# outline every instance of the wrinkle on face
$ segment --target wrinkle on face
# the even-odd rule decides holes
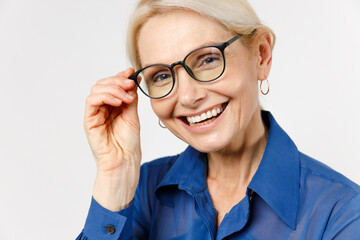
[[[260,127],[252,121],[260,121],[252,117],[259,112],[258,91],[257,87],[258,81],[257,56],[243,45],[239,39],[225,49],[226,66],[223,75],[215,81],[203,83],[191,78],[181,66],[175,68],[176,87],[166,98],[158,99],[152,99],[151,103],[154,111],[159,118],[174,135],[201,151],[209,152],[214,151],[236,151],[252,136],[251,132],[253,128]],[[226,28],[214,20],[190,11],[176,11],[153,17],[145,23],[139,34],[138,46],[141,63],[146,64],[162,63],[170,65],[174,62],[182,60],[191,51],[202,46],[227,41],[235,35]],[[205,133],[194,133],[184,128],[177,116],[194,113],[225,102],[229,103],[224,113],[224,118],[218,127]],[[184,97],[191,97],[185,93],[192,93],[193,101]]]
[[[174,62],[183,60],[184,57],[194,49],[204,46],[219,43],[225,41],[231,37],[231,33],[220,25],[218,26],[214,25],[215,21],[208,22],[204,21],[204,17],[197,13],[190,11],[178,10],[180,11],[173,11],[156,16],[150,19],[145,23],[140,31],[138,41],[138,47],[141,66],[145,66],[158,63],[161,63],[169,65]],[[187,26],[197,22],[201,22],[205,28],[216,28],[224,32],[223,35],[214,36],[210,33],[205,33],[207,32],[200,33],[194,28],[190,28]],[[182,39],[187,39],[190,34],[192,37],[192,41],[185,44],[184,45]],[[159,54],[159,52],[155,52],[154,49],[171,49],[171,51],[164,51]],[[158,29],[165,21],[169,24],[165,27]],[[155,31],[157,33],[162,32],[162,34],[158,34],[159,37],[153,36]],[[179,24],[179,21],[188,22],[188,25],[184,24]],[[184,17],[184,13],[192,18]],[[148,46],[153,46],[150,48],[146,47]]]

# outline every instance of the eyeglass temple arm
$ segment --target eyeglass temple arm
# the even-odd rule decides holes
[[[243,36],[243,34],[240,34],[236,35],[234,38],[230,39],[227,43],[226,41],[227,45],[226,43],[227,46],[231,44],[235,41],[239,39],[239,38]],[[254,34],[257,30],[258,29],[254,29],[250,34],[250,35]]]
[[[233,42],[237,40],[241,37],[243,36],[243,34],[239,34],[237,35],[228,41],[226,43],[227,47],[228,46],[233,43]]]

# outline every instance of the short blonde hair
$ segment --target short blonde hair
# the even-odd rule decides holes
[[[137,69],[141,68],[137,44],[140,31],[142,27],[151,17],[174,10],[190,10],[215,20],[231,31],[237,34],[241,33],[245,35],[241,40],[244,45],[250,49],[253,43],[255,43],[265,35],[270,37],[272,47],[274,47],[275,41],[275,35],[269,27],[263,25],[253,9],[246,0],[140,0],[131,17],[128,30],[127,43],[127,48],[128,56],[132,65]],[[255,34],[251,34],[254,30]]]

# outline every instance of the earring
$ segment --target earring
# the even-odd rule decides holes
[[[158,119],[159,126],[162,128],[166,129],[167,127],[162,123],[160,119]]]
[[[260,85],[260,90],[263,95],[267,95],[268,94],[270,89],[270,85],[268,80],[266,77],[266,80],[265,80],[267,84],[266,83],[267,87],[267,89],[265,92],[263,89],[263,85],[262,85],[264,80],[261,80]]]

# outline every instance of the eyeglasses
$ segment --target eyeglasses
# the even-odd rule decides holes
[[[162,64],[153,64],[139,70],[133,74],[128,78],[135,81],[140,90],[147,96],[154,99],[158,99],[166,97],[173,89],[175,85],[175,78],[174,67],[178,65],[183,66],[187,73],[194,79],[200,82],[210,82],[219,78],[225,72],[225,56],[224,52],[225,48],[241,37],[244,34],[239,34],[226,42],[218,44],[201,47],[194,50],[187,54],[183,60],[174,63],[170,65]]]

